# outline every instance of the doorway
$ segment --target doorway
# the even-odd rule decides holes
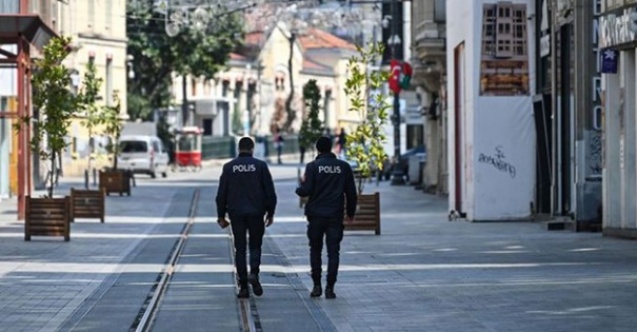
[[[455,105],[454,118],[455,118],[454,125],[455,147],[454,145],[455,165],[455,211],[462,217],[466,217],[463,208],[464,189],[463,182],[464,178],[463,174],[464,160],[464,137],[463,133],[464,111],[463,102],[464,104],[465,82],[465,71],[464,64],[465,56],[464,41],[454,49],[454,101]]]

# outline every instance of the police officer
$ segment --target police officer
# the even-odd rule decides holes
[[[325,297],[329,299],[335,298],[334,288],[337,278],[339,264],[340,244],[343,237],[344,226],[343,221],[346,212],[347,222],[352,222],[355,215],[357,196],[353,173],[349,163],[336,158],[335,154],[331,153],[331,140],[327,137],[321,137],[316,143],[316,147],[319,154],[315,160],[306,165],[305,173],[301,184],[296,190],[297,195],[309,198],[305,208],[305,213],[309,222],[307,232],[310,248],[311,273],[314,285],[310,297],[318,297],[322,295],[321,276],[323,237],[327,246],[328,261],[327,284],[325,291]],[[347,205],[345,212],[345,196]]]
[[[238,294],[239,298],[249,298],[248,283],[250,283],[254,294],[260,297],[263,293],[263,289],[259,281],[259,269],[261,261],[261,248],[265,227],[272,225],[277,199],[272,176],[266,163],[253,157],[254,143],[250,137],[242,137],[239,142],[239,156],[223,166],[216,198],[219,226],[225,228],[231,224],[234,239],[236,268],[238,276],[240,289]],[[249,234],[250,266],[250,274],[248,277],[246,257],[246,230]],[[226,219],[226,212],[230,219],[230,223]]]

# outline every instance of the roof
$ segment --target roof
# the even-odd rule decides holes
[[[246,60],[246,57],[240,54],[236,53],[230,53],[230,59],[233,60]]]
[[[52,38],[57,36],[57,33],[51,28],[36,14],[0,14],[0,35],[0,39],[7,39],[18,38],[23,35],[27,41],[38,49],[42,49]]]
[[[265,33],[262,31],[254,31],[246,33],[245,38],[244,37],[245,44],[252,45],[258,45],[262,44],[265,38]]]
[[[332,48],[341,49],[356,50],[355,45],[330,33],[329,32],[314,28],[310,28],[306,34],[298,38],[300,44],[302,48],[306,50],[310,49],[325,48]]]
[[[327,65],[306,57],[306,59],[304,59],[303,65],[302,72],[311,73],[322,75],[333,75],[334,73],[333,68]]]

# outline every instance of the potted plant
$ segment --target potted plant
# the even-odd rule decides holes
[[[387,71],[377,70],[371,72],[367,75],[367,65],[375,62],[383,53],[383,46],[378,43],[372,42],[366,48],[358,47],[358,55],[349,59],[348,66],[349,73],[345,86],[345,92],[349,99],[350,106],[349,110],[359,114],[360,122],[353,132],[347,135],[346,146],[346,156],[357,163],[357,179],[358,203],[356,219],[353,223],[346,225],[346,229],[373,229],[377,235],[380,234],[380,196],[378,192],[371,194],[363,194],[365,179],[370,178],[374,171],[381,171],[387,158],[383,146],[386,136],[382,127],[387,123],[391,106],[386,101],[386,96],[380,92],[390,75]],[[379,92],[370,97],[368,91]]]
[[[308,112],[302,123],[299,134],[299,147],[303,156],[308,149],[313,150],[313,145],[322,135],[324,128],[319,118],[321,94],[316,80],[312,79],[305,84],[303,88],[303,97],[305,106]],[[299,197],[299,206],[302,207],[307,203],[308,197]],[[299,182],[300,180],[300,168],[298,172]]]
[[[86,71],[84,75],[82,92],[79,96],[79,108],[82,112],[79,116],[83,117],[81,124],[87,129],[89,138],[92,142],[96,129],[102,124],[104,114],[103,109],[98,103],[102,81],[102,79],[97,76],[95,64],[91,60],[86,66]],[[89,175],[93,168],[92,162],[94,158],[94,144],[91,144],[87,165],[87,170],[85,170],[85,190],[72,189],[70,197],[71,201],[71,222],[78,218],[96,218],[104,222],[105,206],[105,193],[103,188],[96,190],[89,189]]]
[[[113,167],[100,171],[99,178],[99,188],[104,190],[106,195],[113,193],[118,193],[121,197],[125,192],[129,197],[131,194],[131,187],[132,173],[129,171],[119,170],[117,164],[120,150],[119,142],[123,126],[123,122],[120,116],[120,100],[116,91],[113,95],[114,104],[111,106],[105,106],[103,110],[102,119],[105,133],[110,136],[111,140],[107,148],[113,159]]]
[[[63,236],[65,241],[70,241],[70,200],[69,196],[61,197],[55,197],[53,192],[55,177],[53,173],[57,159],[67,146],[65,139],[68,133],[68,127],[78,105],[80,98],[70,90],[71,82],[71,72],[61,63],[71,51],[69,45],[71,40],[67,37],[57,37],[50,40],[43,50],[43,58],[35,60],[32,81],[33,90],[37,92],[33,94],[33,106],[41,112],[39,118],[35,119],[28,117],[23,118],[17,126],[17,130],[29,130],[29,126],[32,120],[38,122],[30,142],[31,150],[39,155],[42,160],[51,164],[51,170],[47,177],[47,195],[37,198],[26,196],[25,224],[25,241],[30,241],[31,236]]]

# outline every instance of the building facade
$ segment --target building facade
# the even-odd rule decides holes
[[[422,185],[426,192],[444,195],[448,193],[447,183],[448,179],[447,156],[447,137],[446,76],[446,50],[445,46],[446,32],[446,0],[414,0],[412,4],[412,55],[414,71],[414,76],[412,82],[420,103],[420,111],[424,116],[423,126],[424,144],[427,150],[427,161],[424,168],[422,178]]]
[[[20,140],[20,133],[12,129],[17,122],[17,117],[20,113],[19,105],[22,101],[25,114],[31,114],[28,96],[22,96],[23,100],[19,100],[19,73],[18,66],[5,54],[1,54],[0,59],[4,65],[0,69],[0,199],[16,195],[20,196],[30,192],[31,167],[30,153],[20,153],[21,150],[29,148],[24,135]],[[42,24],[46,25],[49,29],[54,30],[56,22],[52,10],[55,5],[55,1],[47,0],[28,1],[8,0],[0,0],[0,14],[7,15],[26,15],[37,14],[40,18]],[[11,37],[11,33],[18,33],[5,25],[0,39],[0,48],[9,54],[17,54],[25,51],[24,49],[19,51],[18,45]],[[28,52],[31,57],[38,56],[39,48],[43,45],[29,45]],[[43,41],[48,40],[51,36],[46,36]],[[0,24],[7,24],[5,21]]]
[[[194,102],[195,115],[193,124],[202,127],[205,133],[216,136],[239,135],[245,133],[258,136],[273,134],[277,128],[282,128],[287,120],[285,104],[290,92],[290,77],[288,60],[292,51],[292,77],[295,90],[291,108],[295,111],[295,118],[290,129],[294,133],[299,131],[304,114],[303,95],[303,86],[311,79],[317,79],[321,92],[323,108],[320,116],[326,127],[333,132],[338,128],[343,127],[350,131],[360,120],[357,115],[347,111],[349,102],[344,92],[347,69],[347,60],[356,53],[354,45],[326,31],[312,28],[295,36],[294,43],[290,43],[290,33],[286,25],[280,22],[275,27],[266,33],[257,31],[248,33],[243,48],[231,54],[226,70],[218,73],[214,79],[208,80],[188,77],[185,90],[181,84],[181,77],[174,77],[173,95],[177,104],[183,99],[183,90],[188,94],[187,99]],[[207,120],[216,128],[216,122],[223,123],[227,130],[215,131],[207,131]],[[209,114],[203,117],[197,114]]]
[[[636,203],[635,198],[637,194],[636,181],[636,152],[637,119],[634,112],[637,107],[637,86],[634,82],[637,78],[637,28],[634,21],[637,16],[637,1],[632,0],[614,1],[607,0],[602,2],[601,14],[599,20],[599,46],[601,54],[602,81],[603,131],[603,231],[605,235],[637,238]]]
[[[73,53],[65,60],[65,64],[73,73],[73,89],[80,91],[82,87],[82,80],[88,63],[93,62],[96,67],[98,77],[102,78],[101,104],[114,105],[113,95],[117,92],[120,102],[122,119],[127,118],[127,77],[128,73],[127,62],[126,0],[108,0],[98,1],[70,0],[65,2],[57,1],[52,1],[51,14],[55,19],[55,26],[60,35],[68,36],[72,38]],[[62,168],[64,175],[74,176],[82,174],[87,169],[89,157],[93,163],[92,167],[97,168],[109,165],[111,161],[106,151],[108,138],[100,133],[94,134],[92,138],[82,124],[83,117],[78,117],[71,122],[68,140],[69,146],[62,158]]]
[[[534,98],[534,109],[537,134],[538,156],[538,175],[535,213],[566,217],[575,221],[575,230],[587,230],[601,223],[602,201],[602,150],[601,64],[597,33],[602,4],[601,0],[587,1],[584,6],[572,0],[536,1],[539,20],[535,20],[539,33],[537,40],[540,46],[536,55],[538,64],[536,94]]]
[[[447,74],[448,131],[449,205],[450,215],[464,217],[470,221],[529,219],[532,215],[535,187],[535,163],[536,155],[535,132],[532,113],[532,100],[534,77],[529,74],[535,70],[535,60],[532,53],[535,48],[535,30],[529,20],[535,13],[533,2],[528,0],[510,1],[461,1],[448,1],[447,6],[458,10],[447,12],[446,20],[447,36],[446,52]]]

